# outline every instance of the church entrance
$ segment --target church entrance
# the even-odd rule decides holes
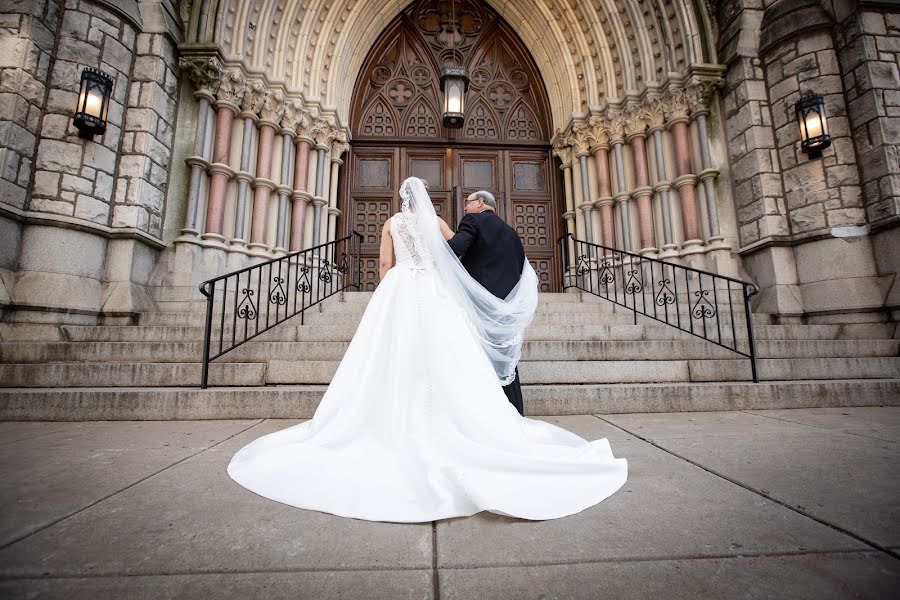
[[[437,212],[454,228],[462,217],[464,198],[473,191],[488,190],[497,198],[499,215],[517,230],[541,282],[541,291],[558,291],[560,277],[555,241],[563,230],[560,186],[549,144],[549,114],[546,93],[537,69],[518,37],[490,8],[478,3],[456,2],[454,19],[449,2],[419,1],[405,10],[385,31],[367,59],[355,89],[351,112],[352,141],[347,174],[342,182],[341,208],[343,232],[355,229],[363,234],[363,287],[370,291],[377,285],[379,237],[384,221],[399,210],[398,186],[408,175],[426,179]],[[455,59],[466,65],[472,79],[466,99],[464,127],[454,130],[442,127],[439,72],[443,66]]]

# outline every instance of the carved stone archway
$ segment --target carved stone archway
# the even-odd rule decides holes
[[[462,199],[475,189],[489,189],[498,200],[498,213],[520,233],[528,255],[540,276],[542,291],[556,291],[559,276],[554,255],[556,238],[562,230],[562,207],[550,145],[550,117],[546,91],[539,72],[521,41],[497,13],[482,3],[456,2],[456,21],[451,19],[449,1],[420,0],[407,8],[385,29],[378,44],[371,50],[357,81],[350,116],[352,140],[340,207],[345,232],[355,228],[364,234],[363,278],[366,289],[373,289],[377,282],[379,234],[384,221],[400,208],[396,191],[403,178],[414,175],[426,178],[436,209],[452,226],[462,217]],[[467,67],[471,75],[463,128],[448,130],[441,123],[440,69],[456,59]]]

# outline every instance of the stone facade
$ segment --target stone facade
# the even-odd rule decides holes
[[[897,271],[896,260],[880,256],[873,245],[876,233],[896,217],[891,174],[897,172],[897,157],[884,132],[892,127],[886,101],[899,88],[896,56],[867,50],[877,48],[877,31],[883,48],[890,47],[888,24],[894,15],[868,12],[864,3],[822,3],[816,0],[741,1],[722,2],[719,8],[719,57],[727,67],[724,99],[740,238],[740,254],[747,270],[764,288],[758,307],[786,319],[799,318],[813,322],[884,319],[897,303],[888,297]],[[821,159],[811,159],[801,151],[794,105],[807,91],[823,95],[832,142]]]
[[[10,1],[0,11],[0,220],[0,313],[7,320],[97,323],[122,321],[158,303],[196,299],[199,280],[336,237],[341,217],[337,201],[349,144],[348,118],[356,75],[380,33],[409,2],[346,0],[320,13],[275,0],[266,10],[252,0],[40,0]],[[723,0],[714,3],[628,2],[629,10],[609,11],[604,2],[518,1],[503,3],[502,16],[522,38],[546,85],[566,210],[559,222],[579,238],[757,281],[762,289],[756,308],[786,321],[877,321],[889,319],[900,303],[897,225],[900,213],[900,72],[900,11],[862,0]],[[106,133],[88,141],[78,136],[71,122],[82,68],[105,70],[115,80]],[[794,104],[807,91],[824,95],[832,143],[821,159],[811,159],[801,151]]]

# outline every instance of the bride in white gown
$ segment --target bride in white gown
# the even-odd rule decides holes
[[[500,388],[513,372],[520,355],[523,329],[530,323],[537,303],[537,278],[526,259],[520,284],[503,300],[495,299],[466,273],[444,239],[453,233],[436,215],[421,180],[410,177],[402,186],[403,210],[389,220],[384,233],[390,236],[395,261],[374,293],[342,361],[312,420],[259,438],[237,452],[228,467],[228,474],[239,484],[264,497],[293,506],[372,521],[425,522],[487,511],[532,520],[552,519],[576,513],[607,498],[627,481],[627,460],[614,457],[607,439],[590,442],[547,422],[521,417]]]

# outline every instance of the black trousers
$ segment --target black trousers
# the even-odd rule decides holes
[[[516,409],[520,415],[524,416],[524,408],[520,380],[517,367],[515,371],[516,377],[510,384],[503,386],[503,390],[509,401]]]

